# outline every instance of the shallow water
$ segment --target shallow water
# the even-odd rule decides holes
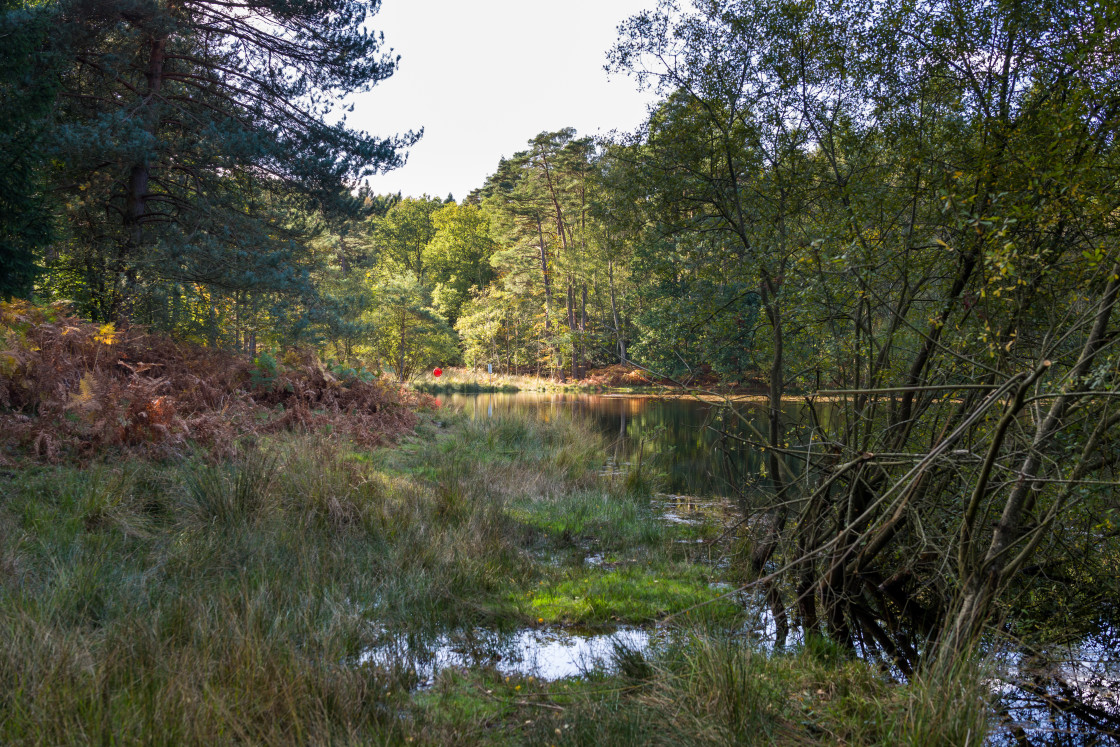
[[[547,420],[563,412],[592,422],[610,441],[611,447],[604,474],[619,475],[638,461],[663,473],[667,481],[665,488],[669,493],[692,496],[735,496],[745,483],[758,480],[762,463],[759,453],[741,442],[722,436],[722,431],[739,436],[750,429],[717,404],[686,398],[663,398],[645,395],[616,395],[520,392],[515,393],[447,394],[437,397],[443,405],[462,409],[474,418],[487,418],[509,413],[532,413]],[[754,429],[766,429],[764,407],[757,403],[737,403],[736,409]],[[802,409],[800,405],[790,403],[787,416],[795,431]]]
[[[1009,650],[997,653],[994,658],[997,668],[992,683],[993,691],[999,696],[1000,728],[992,740],[992,744],[1024,744],[1024,738],[1032,745],[1091,745],[1120,743],[1120,707],[1120,629],[1106,626],[1102,631],[1062,646],[1054,646],[1042,651]]]
[[[651,505],[667,521],[688,525],[733,507],[732,499],[746,486],[765,484],[760,453],[723,433],[750,437],[750,429],[765,432],[763,405],[739,402],[736,407],[746,425],[714,404],[688,399],[664,399],[650,396],[540,393],[442,394],[440,400],[478,418],[495,417],[507,412],[534,413],[546,420],[563,411],[592,422],[613,444],[604,474],[621,475],[636,461],[652,465],[666,477],[665,493],[657,495]],[[990,744],[1062,747],[1120,744],[1120,630],[1106,626],[1103,632],[1042,652],[1005,651],[996,655],[991,687],[997,699]],[[526,629],[500,640],[494,633],[477,633],[489,643],[471,649],[444,638],[426,654],[421,667],[425,677],[445,666],[471,666],[471,661],[494,666],[504,673],[534,674],[548,680],[574,676],[599,666],[609,666],[614,637],[640,650],[651,645],[651,633],[630,627],[613,634],[582,634],[574,632]],[[741,635],[764,648],[775,641],[778,629],[760,594],[730,590],[743,605],[749,617]],[[794,441],[804,409],[791,403],[786,413]],[[798,629],[791,628],[786,645],[795,646],[802,642]],[[591,554],[584,561],[592,565],[602,564],[603,557]],[[481,651],[490,659],[471,659]],[[891,663],[879,661],[889,672]]]
[[[470,668],[489,667],[506,676],[530,676],[549,681],[579,676],[594,671],[613,671],[615,650],[645,651],[655,642],[657,634],[640,628],[622,627],[608,633],[581,632],[557,628],[525,628],[508,634],[482,629],[443,635],[428,643],[409,642],[406,637],[392,637],[362,654],[360,664],[410,670],[415,674],[420,687],[431,686],[440,671],[450,668]]]

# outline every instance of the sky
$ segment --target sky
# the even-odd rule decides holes
[[[609,76],[603,68],[621,21],[653,4],[656,0],[472,0],[385,0],[370,26],[385,33],[385,44],[402,57],[395,75],[352,99],[356,109],[346,117],[349,125],[381,137],[424,127],[424,137],[411,149],[406,167],[369,179],[374,192],[463,198],[495,171],[500,158],[527,149],[527,142],[538,133],[573,126],[582,136],[634,129],[643,119],[653,94],[639,91],[635,79],[619,74]]]

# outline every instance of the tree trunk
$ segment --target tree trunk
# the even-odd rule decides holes
[[[581,301],[580,338],[579,337],[580,353],[580,372],[582,378],[586,373],[586,349],[587,305],[587,287],[586,282],[582,284]]]
[[[768,432],[767,466],[774,489],[776,503],[780,506],[773,515],[764,539],[752,549],[751,563],[757,574],[761,572],[776,548],[788,514],[788,504],[785,499],[786,485],[782,471],[786,467],[781,461],[780,449],[784,448],[783,440],[784,434],[781,408],[784,383],[783,337],[783,322],[777,298],[777,285],[764,268],[760,289],[761,300],[772,329],[773,339],[773,351],[770,368],[767,412]]]
[[[402,310],[400,318],[399,333],[398,368],[398,379],[401,384],[406,383],[405,367],[407,324],[407,311]]]
[[[972,525],[983,484],[978,483],[965,516],[959,553],[964,589],[955,615],[939,645],[941,659],[949,659],[963,655],[979,637],[999,594],[1031,556],[1044,533],[1039,531],[1016,552],[1016,546],[1025,540],[1030,526],[1038,487],[1036,480],[1044,469],[1043,447],[1063,426],[1069,409],[1082,395],[1076,393],[1081,380],[1089,374],[1097,355],[1115,339],[1108,332],[1108,324],[1120,294],[1120,263],[1111,268],[1108,282],[1097,309],[1093,325],[1074,367],[1066,377],[1067,393],[1054,400],[1045,417],[1038,422],[1030,446],[1017,471],[1017,476],[983,557],[974,560],[970,540],[976,528]],[[1013,407],[1021,407],[1027,389],[1051,364],[1045,360],[1020,388],[1007,417],[1014,414]],[[1077,470],[1086,462],[1099,434],[1089,440]],[[999,442],[994,442],[984,466],[989,467],[998,456]]]
[[[347,254],[347,248],[345,238],[341,233],[339,236],[339,259],[341,270],[343,277],[350,276],[351,268]]]
[[[154,137],[158,132],[159,117],[158,106],[156,100],[162,87],[167,37],[159,36],[150,39],[148,67],[146,74],[146,90],[140,105],[145,130]],[[132,166],[126,199],[125,221],[129,231],[129,239],[132,249],[141,244],[141,225],[146,212],[146,202],[151,170],[151,159],[145,158]]]
[[[134,255],[143,242],[142,228],[147,209],[146,204],[151,173],[151,160],[146,156],[131,167],[127,185],[123,218],[126,231],[125,243],[118,258],[117,274],[123,282],[118,301],[114,305],[113,315],[122,319],[132,316],[132,303],[137,277],[132,261]],[[148,68],[146,72],[146,89],[137,109],[144,130],[155,138],[159,123],[159,108],[156,100],[162,87],[166,42],[165,35],[150,38],[148,57]]]
[[[619,352],[620,364],[627,364],[627,356],[624,337],[622,333],[619,316],[617,308],[616,295],[613,274],[613,261],[608,261],[608,281],[610,293],[611,309],[618,348]]]
[[[576,337],[576,329],[574,300],[574,290],[571,278],[569,277],[567,288],[567,318],[569,333],[569,337],[571,341],[571,375],[573,379],[579,379],[578,368],[578,353]]]

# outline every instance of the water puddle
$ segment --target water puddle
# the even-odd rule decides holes
[[[991,687],[998,696],[1001,724],[991,742],[995,744],[1023,744],[1025,738],[1031,745],[1091,745],[1108,743],[1108,737],[1120,741],[1120,630],[1110,628],[1065,646],[1029,653],[1015,651],[996,656],[997,677],[991,681]]]
[[[669,523],[696,526],[709,523],[722,524],[735,509],[728,500],[720,498],[700,498],[690,495],[662,493],[656,495],[656,499],[650,503],[659,518]]]
[[[605,562],[605,558],[603,554],[599,553],[593,553],[588,555],[584,559],[584,563],[589,566],[595,566],[593,567],[602,566]]]
[[[616,649],[644,652],[654,644],[657,634],[641,628],[623,627],[612,632],[595,634],[548,628],[543,629],[529,628],[506,634],[483,629],[441,635],[427,644],[412,642],[405,636],[392,637],[362,654],[359,661],[362,665],[412,670],[421,688],[430,686],[441,671],[448,668],[470,668],[489,667],[506,676],[531,676],[548,681],[580,676],[595,670],[611,671]]]

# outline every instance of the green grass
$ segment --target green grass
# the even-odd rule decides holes
[[[217,464],[201,453],[168,463],[136,460],[85,467],[24,466],[0,488],[0,743],[199,742],[642,744],[682,740],[714,743],[748,734],[795,742],[822,734],[887,743],[885,734],[948,733],[943,725],[974,692],[976,678],[961,677],[951,686],[889,686],[860,663],[822,664],[815,659],[766,656],[725,638],[738,612],[727,601],[704,605],[685,619],[710,626],[653,655],[619,652],[619,674],[600,673],[585,680],[549,684],[497,675],[493,670],[442,673],[431,690],[412,692],[416,677],[405,668],[359,665],[360,655],[387,633],[429,638],[446,631],[538,624],[647,624],[714,597],[712,567],[692,561],[693,545],[677,540],[714,537],[719,528],[674,525],[656,519],[648,496],[598,478],[603,446],[573,423],[512,419],[473,421],[452,417],[442,428],[429,421],[400,446],[369,453],[332,438],[301,436],[266,439]],[[794,705],[810,679],[830,694]]]
[[[725,635],[718,626],[681,629],[670,644],[647,655],[622,649],[614,652],[614,672],[597,671],[586,677],[556,682],[542,682],[529,677],[508,677],[491,670],[446,670],[430,689],[412,698],[409,738],[419,744],[658,745],[698,744],[703,745],[749,744],[810,745],[820,744],[946,746],[983,744],[990,715],[977,672],[959,672],[950,676],[928,675],[909,685],[893,684],[863,663],[838,655],[836,646],[812,644],[787,654],[771,655]]]
[[[920,683],[909,686],[892,685],[862,662],[820,657],[811,647],[785,655],[769,655],[711,629],[699,628],[645,661],[645,667],[634,666],[632,653],[628,674],[609,676],[591,685],[559,691],[554,697],[566,710],[537,723],[529,740],[560,745],[713,744],[973,745],[982,743],[988,714],[974,677],[968,680],[969,686],[945,699],[937,708],[938,720],[929,718],[928,687]]]

